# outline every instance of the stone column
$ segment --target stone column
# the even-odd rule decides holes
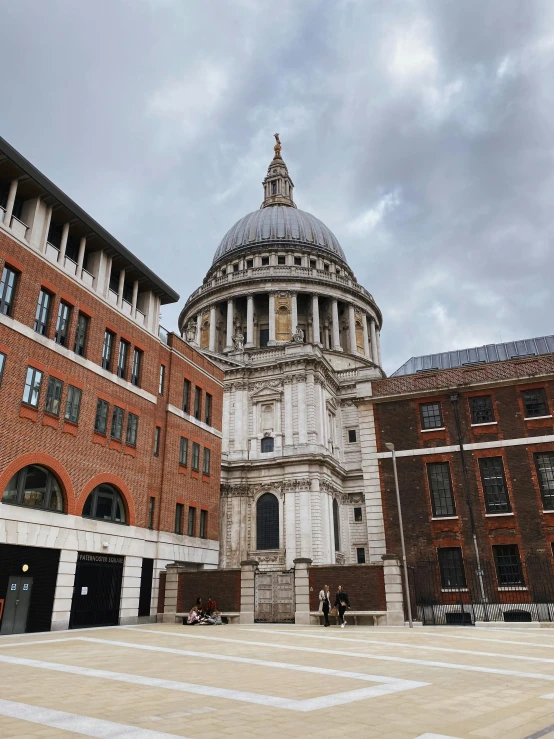
[[[120,625],[136,624],[138,619],[138,614],[142,561],[142,557],[127,556],[125,558],[123,574],[120,609]]]
[[[246,347],[254,347],[254,296],[251,294],[247,296],[247,328]]]
[[[297,389],[297,403],[298,425],[298,438],[299,444],[307,444],[307,419],[306,396],[306,387],[305,378],[301,377],[297,377],[296,385]]]
[[[196,327],[195,342],[197,346],[200,346],[201,328],[202,313],[200,311],[196,316]]]
[[[375,324],[375,320],[372,316],[370,319],[371,347],[371,359],[375,365],[379,365],[378,351],[377,344],[376,331]]]
[[[67,244],[69,232],[69,224],[68,222],[63,225],[62,230],[60,245],[60,250],[58,258],[58,263],[64,268],[64,263]]]
[[[297,294],[293,292],[291,295],[291,335],[295,333],[297,326],[298,322],[297,303]]]
[[[314,294],[312,297],[312,309],[313,331],[313,344],[321,344],[320,331],[319,304],[318,299],[318,295]]]
[[[210,313],[209,336],[209,351],[215,352],[216,344],[216,306],[212,305],[210,308]]]
[[[179,566],[175,564],[166,565],[165,597],[164,602],[164,610],[162,620],[163,623],[176,623],[177,603],[178,581],[178,572]]]
[[[77,274],[78,279],[81,279],[83,266],[84,262],[86,242],[86,237],[83,237],[80,239],[78,255]]]
[[[120,271],[118,287],[117,304],[120,308],[122,306],[123,294],[125,278],[125,268]]]
[[[138,297],[139,282],[140,281],[136,280],[133,282],[132,303],[132,317],[135,318],[136,316],[137,303]]]
[[[309,573],[309,568],[312,563],[311,559],[302,557],[294,559],[295,602],[295,624],[299,624],[310,625],[310,596]]]
[[[234,308],[234,302],[231,297],[227,302],[227,313],[226,336],[226,349],[232,349],[234,345],[233,344],[233,330]]]
[[[400,564],[400,558],[396,555],[382,555],[384,570],[384,578],[386,602],[387,618],[386,622],[388,626],[402,626],[405,624],[402,579]]]
[[[338,314],[338,304],[336,299],[332,299],[332,349],[336,351],[342,351],[340,344],[339,319]]]
[[[15,179],[11,181],[8,194],[4,219],[4,222],[7,227],[11,227],[11,221],[18,185],[18,181],[19,180]]]
[[[241,570],[241,590],[240,613],[239,624],[253,624],[255,615],[255,576],[259,562],[253,559],[240,562]]]
[[[367,320],[367,316],[364,312],[362,315],[363,341],[364,343],[364,355],[367,359],[371,359],[369,339],[368,333]]]
[[[354,307],[351,303],[349,306],[349,336],[350,352],[353,354],[357,354],[357,341],[356,336],[355,313]]]
[[[269,292],[269,344],[274,345],[276,340],[275,337],[275,298],[274,293]]]
[[[376,332],[377,342],[377,349],[378,363],[380,367],[382,364],[381,352],[380,337],[380,330]]]
[[[62,549],[60,552],[60,556],[53,608],[51,627],[52,631],[65,630],[69,628],[69,624],[74,585],[76,571],[77,555],[77,551]]]
[[[293,445],[293,418],[292,395],[292,379],[289,377],[284,377],[284,443],[285,447],[289,447]]]

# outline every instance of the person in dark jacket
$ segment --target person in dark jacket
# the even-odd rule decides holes
[[[342,585],[339,585],[334,604],[338,611],[338,618],[340,622],[340,626],[342,629],[346,625],[345,612],[350,606],[348,595],[343,589]]]

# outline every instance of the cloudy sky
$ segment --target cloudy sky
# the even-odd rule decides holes
[[[273,133],[279,131],[298,206],[323,219],[338,237],[358,278],[375,296],[384,316],[382,339],[385,368],[389,373],[413,355],[552,333],[554,258],[554,2],[548,0],[385,0],[135,0],[0,0],[2,92],[0,134],[180,293],[180,304],[163,308],[163,325],[173,330],[183,301],[201,282],[221,237],[237,219],[260,206],[261,183],[272,155]]]

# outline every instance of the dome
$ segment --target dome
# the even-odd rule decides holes
[[[336,237],[324,223],[309,213],[287,205],[271,205],[266,206],[243,217],[229,230],[220,243],[213,260],[214,264],[238,250],[259,245],[281,243],[321,249],[331,254],[346,263],[345,255]]]

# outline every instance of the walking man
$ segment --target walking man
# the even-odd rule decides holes
[[[348,595],[343,589],[342,585],[339,585],[335,600],[335,606],[337,609],[340,623],[340,627],[343,628],[346,624],[345,613],[346,609],[350,607]]]
[[[320,591],[319,596],[320,612],[323,612],[324,616],[324,627],[330,626],[329,617],[329,612],[331,608],[330,593],[329,586],[324,584],[324,588]]]

